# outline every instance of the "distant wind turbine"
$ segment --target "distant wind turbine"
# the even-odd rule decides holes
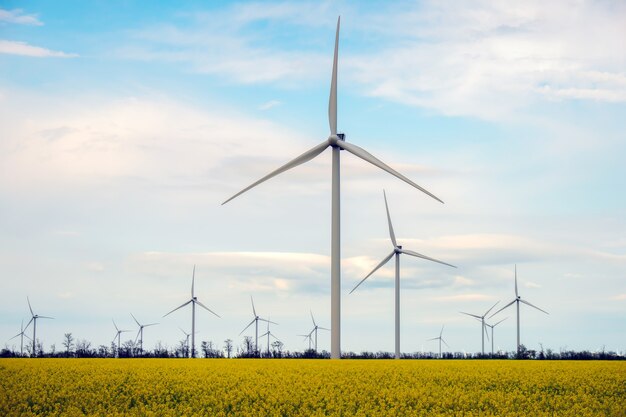
[[[117,355],[119,358],[119,353],[121,345],[121,333],[126,332],[130,332],[130,330],[120,330],[117,326],[113,319],[112,321],[116,330],[116,334],[113,340],[113,343],[115,343],[115,339],[117,339]]]
[[[177,310],[191,303],[192,305],[192,326],[191,337],[192,341],[191,356],[194,359],[196,354],[195,345],[195,312],[196,304],[203,308],[209,312],[220,318],[220,316],[216,313],[211,310],[198,300],[195,294],[194,286],[195,284],[195,266],[194,264],[192,275],[191,299],[164,315],[163,317],[165,317]]]
[[[494,328],[499,324],[506,320],[508,317],[505,318],[492,325],[489,324],[485,322],[485,325],[490,328],[491,328],[491,354],[493,358],[494,352]]]
[[[449,346],[442,337],[443,329],[444,331],[444,327],[443,325],[439,336],[434,338],[428,339],[430,341],[435,340],[439,340],[439,357],[441,360],[442,356],[442,346],[441,348],[442,341],[448,348]]]
[[[251,301],[253,313],[254,317],[252,321],[241,331],[239,335],[243,334],[252,324],[255,324],[255,353],[259,353],[258,346],[258,322],[260,321],[269,322],[267,323],[278,324],[267,319],[261,318],[256,312],[252,296],[251,297]]]
[[[548,312],[540,308],[521,298],[518,292],[517,275],[516,264],[515,267],[515,298],[511,302],[500,309],[491,315],[490,318],[507,308],[516,302],[517,324],[517,352],[519,355],[520,349],[520,321],[519,304],[523,303],[540,311],[546,314],[550,314]]]
[[[350,291],[350,294],[356,290],[359,286],[380,268],[383,266],[395,255],[395,358],[400,359],[400,254],[404,254],[456,268],[456,266],[426,256],[410,250],[404,249],[397,243],[389,212],[385,191],[383,189],[385,206],[386,210],[390,237],[393,248],[392,252],[385,258],[364,278]]]
[[[25,328],[23,324],[23,320],[22,319],[21,325],[21,329],[20,333],[17,334],[8,340],[11,340],[19,336],[20,336],[20,355],[23,356],[23,338],[25,337],[30,340],[30,339],[25,333],[25,329],[26,331],[27,327]]]
[[[267,336],[267,351],[269,357],[270,351],[270,337],[274,338],[275,340],[279,341],[279,339],[272,333],[271,332],[269,327],[271,322],[268,316],[267,327],[267,332],[259,336],[261,338]]]
[[[491,308],[485,312],[482,316],[464,312],[459,313],[464,314],[475,318],[481,322],[481,328],[482,348],[482,355],[484,355],[484,338],[487,331],[486,329],[485,320],[486,315],[500,302],[498,300]]]
[[[310,311],[311,316],[312,320],[314,326],[309,335],[315,334],[315,339],[314,346],[316,353],[318,350],[318,330],[325,330],[330,331],[330,329],[319,326],[316,323],[313,316],[312,311]]]
[[[27,300],[29,308],[31,315],[31,319],[27,324],[25,329],[28,328],[31,322],[33,323],[32,354],[33,357],[37,356],[36,349],[36,333],[37,319],[54,319],[53,317],[43,316],[38,315],[34,313],[28,298],[27,296]]]
[[[311,160],[320,154],[327,148],[332,148],[331,236],[331,359],[339,359],[341,355],[340,328],[341,281],[340,228],[340,151],[344,150],[387,172],[442,203],[444,202],[428,191],[395,170],[365,150],[355,145],[345,141],[345,135],[337,132],[337,86],[338,52],[340,21],[340,16],[337,22],[332,74],[328,111],[330,132],[328,139],[263,177],[237,193],[225,201],[222,205],[247,191],[277,175]]]
[[[136,337],[135,341],[137,341],[137,339],[139,339],[140,347],[140,355],[143,355],[143,328],[151,326],[156,325],[159,323],[154,323],[146,324],[144,325],[139,322],[131,312],[131,315],[139,327],[139,330]]]
[[[304,338],[304,340],[307,340],[308,338],[309,346],[308,350],[312,350],[312,331],[311,333],[303,335],[297,335]]]

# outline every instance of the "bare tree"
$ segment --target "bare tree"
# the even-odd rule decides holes
[[[66,352],[66,356],[69,357],[70,355],[71,350],[74,345],[74,338],[71,333],[65,333],[64,336],[63,346],[65,347]]]
[[[226,339],[224,342],[224,348],[227,354],[227,356],[230,360],[233,349],[233,341],[230,339]]]

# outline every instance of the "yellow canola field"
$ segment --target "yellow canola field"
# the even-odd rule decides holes
[[[335,361],[325,360],[173,359],[1,359],[0,364],[0,416],[62,415],[135,416],[367,416],[491,416],[626,416],[626,362],[504,361],[349,360]]]

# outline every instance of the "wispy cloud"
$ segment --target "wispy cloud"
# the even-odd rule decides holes
[[[37,57],[41,58],[44,57],[70,58],[77,57],[77,54],[67,53],[60,51],[56,51],[36,46],[30,45],[26,42],[5,40],[0,40],[0,54],[18,55],[22,56]]]
[[[264,103],[259,106],[259,110],[265,111],[282,104],[280,101],[276,100],[271,100],[269,101]]]
[[[0,9],[0,22],[5,22],[15,24],[29,25],[40,26],[44,24],[38,19],[37,15],[33,14],[25,14],[22,9],[14,9],[12,10]]]

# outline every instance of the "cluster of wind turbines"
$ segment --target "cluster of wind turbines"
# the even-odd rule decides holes
[[[337,102],[338,60],[340,18],[338,18],[336,29],[328,111],[330,134],[327,139],[253,183],[224,201],[223,205],[260,184],[282,173],[314,159],[329,147],[332,151],[331,230],[331,359],[338,359],[341,355],[341,283],[340,198],[340,152],[344,150],[392,175],[443,204],[443,201],[427,190],[392,168],[362,148],[347,142],[344,133],[338,133]],[[352,289],[351,293],[355,290],[393,257],[395,257],[395,357],[400,359],[400,255],[407,255],[457,268],[453,265],[404,248],[397,243],[389,211],[386,193],[383,191],[390,238],[393,249],[375,268]],[[195,267],[192,277],[191,299],[167,313],[164,317],[190,304],[192,308],[191,345],[191,357],[195,357],[195,316],[196,304],[218,317],[220,317],[198,300],[194,293]],[[267,336],[269,350],[269,338],[274,336],[269,329],[270,320],[259,317],[252,301],[254,318],[241,333],[248,329],[251,325],[255,323],[255,347],[258,352],[258,321],[266,322],[268,326],[267,332],[261,336]],[[516,299],[498,311],[494,315],[511,305],[517,302],[518,320],[518,351],[519,349],[519,302],[538,308],[520,298],[517,292],[517,277],[516,279]],[[317,333],[319,329],[328,330],[317,326],[311,313],[314,329],[303,337],[308,340],[311,348],[312,336],[315,333],[315,346],[317,350]],[[143,329],[156,323],[141,325],[133,315],[133,318],[139,327],[138,335],[141,350],[143,350]],[[482,316],[465,313],[481,320],[481,333],[483,337],[483,354],[484,352],[484,334],[487,325],[483,319],[492,308]],[[119,347],[121,332],[114,323]],[[31,321],[35,321],[34,330],[36,325],[36,319],[47,317],[33,315]],[[443,329],[437,339],[445,344],[442,337]],[[185,333],[188,341],[189,335]],[[23,337],[24,329],[21,333]]]
[[[52,317],[39,315],[34,313],[28,297],[27,296],[27,301],[31,317],[25,328],[23,325],[23,321],[22,321],[20,333],[12,337],[10,340],[20,337],[20,354],[23,355],[24,343],[24,337],[30,339],[25,333],[32,322],[33,326],[33,336],[31,340],[32,344],[32,350],[33,356],[36,356],[36,340],[37,319],[55,319]]]

